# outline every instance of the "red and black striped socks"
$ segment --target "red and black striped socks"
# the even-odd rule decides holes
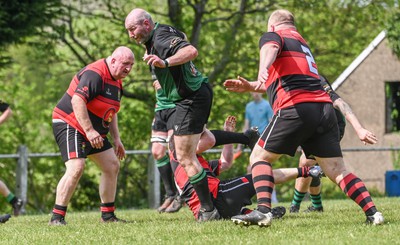
[[[363,210],[367,216],[369,216],[374,215],[377,211],[377,210],[367,189],[361,179],[351,173],[347,175],[340,181],[339,185],[343,192],[360,206]]]
[[[274,179],[271,164],[265,161],[260,161],[252,164],[252,175],[255,191],[256,189],[257,202],[258,206],[257,207],[258,210],[263,213],[267,213],[271,211],[271,197],[274,186]]]
[[[109,202],[111,203],[101,203],[100,207],[101,213],[101,215],[102,219],[106,221],[107,220],[115,216],[114,212],[115,210],[115,206],[114,202]]]
[[[63,206],[55,204],[53,208],[51,221],[64,219],[67,211],[67,206]]]

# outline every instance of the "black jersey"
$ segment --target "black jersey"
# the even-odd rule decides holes
[[[184,64],[163,68],[154,67],[154,72],[168,100],[175,102],[184,99],[200,88],[202,84],[208,82],[208,78],[202,75],[196,68],[192,61],[190,61]],[[184,33],[171,26],[156,23],[156,24],[150,39],[145,43],[147,54],[153,54],[164,60],[173,55],[180,49],[191,44],[185,39]]]

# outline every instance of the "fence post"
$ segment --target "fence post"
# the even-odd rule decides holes
[[[18,148],[18,152],[17,152],[19,156],[17,164],[16,175],[16,193],[18,197],[22,199],[24,203],[21,212],[25,214],[25,207],[27,200],[27,189],[28,183],[27,185],[28,177],[28,149],[26,145],[20,145]]]
[[[155,209],[159,207],[160,205],[160,175],[158,169],[157,169],[155,161],[151,153],[148,159],[148,187],[149,185],[148,198],[149,208]]]

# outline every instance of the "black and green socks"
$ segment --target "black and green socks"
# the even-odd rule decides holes
[[[14,194],[10,192],[7,197],[6,196],[7,202],[8,202],[12,205],[16,203],[18,200],[18,199]]]
[[[306,192],[300,192],[295,189],[294,192],[293,200],[292,201],[292,205],[294,205],[300,207],[301,203],[304,198],[306,194]]]
[[[189,178],[190,183],[193,185],[195,191],[199,198],[201,206],[201,208],[204,208],[207,212],[211,211],[215,208],[211,199],[211,195],[209,191],[208,180],[207,175],[204,169],[202,168],[200,172],[193,176]]]
[[[167,196],[175,196],[176,194],[176,188],[175,186],[173,174],[170,162],[168,155],[165,155],[165,156],[158,160],[156,160],[156,165],[159,171],[166,193]]]
[[[322,200],[321,195],[320,193],[316,195],[310,194],[310,198],[312,203],[312,206],[315,208],[322,208]]]

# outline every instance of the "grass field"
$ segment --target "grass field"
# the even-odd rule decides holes
[[[374,198],[375,203],[385,217],[385,224],[381,226],[374,226],[364,225],[365,217],[361,209],[349,200],[324,200],[325,213],[303,213],[293,214],[287,213],[283,219],[274,221],[271,227],[265,228],[260,228],[256,226],[246,227],[235,226],[230,220],[202,223],[196,223],[187,207],[174,214],[159,214],[154,210],[117,210],[117,216],[133,222],[126,224],[119,223],[103,224],[99,222],[99,212],[68,212],[66,219],[69,225],[60,227],[48,226],[49,215],[28,215],[12,218],[6,223],[0,225],[0,244],[336,244],[400,244],[400,198]],[[310,203],[303,202],[302,209],[306,208]],[[279,203],[287,208],[290,203]]]

